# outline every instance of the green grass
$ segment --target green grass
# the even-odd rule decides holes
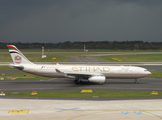
[[[117,50],[103,49],[88,49],[88,52],[162,52],[159,50]],[[81,49],[49,49],[45,48],[44,51],[47,52],[82,52],[85,50]],[[20,51],[25,52],[41,52],[42,51],[41,47],[40,49],[20,49]],[[1,52],[8,52],[8,49],[1,49]]]
[[[97,58],[101,59],[105,61],[112,62],[119,62],[117,60],[113,60],[112,58],[116,58],[122,60],[121,62],[162,62],[162,54],[143,54],[139,55],[141,54],[137,55],[136,54],[132,55],[120,55],[106,56],[101,56]]]
[[[3,69],[1,70],[10,69],[14,69],[8,66],[0,66],[0,70]]]
[[[50,78],[40,77],[25,77],[23,78],[18,78],[15,80],[46,80]]]
[[[50,53],[51,54],[47,54],[47,58],[43,58],[42,60],[41,55],[42,54],[32,53],[34,54],[27,53],[23,54],[32,62],[68,62],[68,57],[66,56],[61,55],[57,54],[57,55]],[[10,54],[1,54],[0,61],[1,62],[11,62],[12,64],[12,60]],[[52,60],[53,57],[57,58],[55,59],[57,60]]]
[[[46,49],[45,47],[44,52],[84,52],[84,50],[82,49]],[[34,52],[32,51],[37,52],[42,52],[42,49],[20,49],[20,51],[25,52]]]
[[[9,77],[7,76],[18,77],[23,77],[24,75],[28,75],[30,73],[5,73],[5,75],[0,74],[0,76]],[[32,75],[32,76],[37,77],[36,75]]]
[[[68,62],[68,58],[63,56],[47,56],[47,58],[43,58],[43,60],[40,56],[34,55],[28,55],[25,57],[30,58],[28,59],[32,62]],[[55,60],[51,59],[53,58],[57,58]]]
[[[119,55],[121,54],[117,55],[101,56],[97,57],[105,61],[112,62],[120,62],[116,60],[111,59],[114,58],[116,58],[122,60],[122,62],[162,62],[162,54],[145,54],[139,55],[141,54],[134,55],[136,54],[132,55]],[[68,62],[68,56],[86,55],[95,54],[102,54],[100,53],[46,53],[47,57],[47,58],[42,59],[41,57],[41,53],[24,53],[25,56],[32,62]],[[0,59],[1,62],[12,62],[12,60],[9,54],[5,54],[3,52],[0,56],[1,56]],[[53,57],[56,57],[56,60],[52,60]],[[101,53],[104,54],[106,53]]]
[[[34,95],[34,97],[53,97],[70,98],[90,98],[94,96],[103,97],[147,97],[158,96],[162,96],[162,92],[158,92],[160,93],[157,95],[152,95],[151,92],[147,92],[131,91],[98,91],[94,90],[93,93],[80,93],[80,91],[52,91],[40,92],[39,91],[37,95]],[[33,97],[33,95],[31,95],[31,92],[21,92],[16,94],[9,92],[11,93],[6,93],[5,92],[6,96],[11,96],[28,97]]]
[[[50,79],[49,78],[45,77],[43,77],[35,75],[30,74],[30,75],[32,75],[31,77],[28,77],[24,75],[29,75],[29,74],[30,73],[5,73],[5,75],[0,74],[0,78],[4,78],[4,80],[11,80],[12,77],[16,77],[15,81],[16,80],[39,80],[44,79],[42,80],[46,79]]]
[[[81,53],[63,53],[65,52],[61,53],[55,53],[49,52],[44,54],[48,57],[47,58],[43,58],[42,60],[41,56],[41,52],[39,53],[34,53],[36,52],[32,53],[28,52],[23,54],[32,62],[68,62],[68,57],[71,56],[83,55],[96,54],[100,54],[98,53],[83,53],[85,52]],[[0,62],[12,62],[12,61],[11,57],[9,53],[1,53],[0,58]],[[54,57],[57,59],[53,61],[52,58]]]
[[[154,72],[148,77],[151,77],[156,78],[154,77],[162,78],[162,72]]]
[[[32,62],[68,62],[68,57],[71,56],[83,55],[100,54],[109,54],[111,55],[109,56],[103,56],[97,57],[100,59],[111,62],[119,62],[111,59],[114,58],[121,59],[123,63],[124,62],[162,62],[162,55],[160,51],[140,51],[122,50],[114,51],[116,50],[110,51],[112,50],[89,50],[89,52],[83,52],[83,50],[75,49],[67,50],[69,49],[53,49],[47,50],[45,51],[45,55],[47,55],[47,58],[42,59],[41,56],[41,49],[22,49],[23,54]],[[9,53],[7,52],[1,52],[0,57],[0,62],[12,62],[12,60]],[[130,52],[159,52],[159,54],[152,54],[132,55],[119,55],[122,53],[128,53]],[[116,52],[117,56],[116,55],[112,55],[110,54],[114,54],[111,52]],[[57,59],[53,61],[52,58],[54,57],[58,58]]]
[[[12,62],[12,59],[9,53],[8,54],[2,53],[0,55],[0,62]]]
[[[88,49],[88,52],[162,52],[159,50],[116,50],[102,49]],[[84,52],[84,50],[82,49],[45,49],[45,52]],[[20,51],[25,52],[32,51],[36,51],[39,52],[43,50],[41,49],[30,49],[32,50],[28,49],[23,49]]]

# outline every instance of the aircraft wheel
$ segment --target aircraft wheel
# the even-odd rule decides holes
[[[138,81],[133,82],[136,84],[138,84]]]
[[[74,80],[74,83],[77,84],[80,82],[78,80]]]
[[[133,83],[138,84],[138,79],[135,79],[135,82]]]

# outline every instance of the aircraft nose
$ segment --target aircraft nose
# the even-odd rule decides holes
[[[153,74],[149,71],[147,71],[147,74],[149,75]]]

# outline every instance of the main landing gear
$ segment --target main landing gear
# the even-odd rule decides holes
[[[75,79],[74,82],[75,84],[79,84],[83,82],[82,81],[79,77],[78,79]]]
[[[134,84],[138,84],[138,79],[135,79]]]

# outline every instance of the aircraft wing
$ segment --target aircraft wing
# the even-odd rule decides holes
[[[98,76],[104,76],[100,73],[94,73],[90,72],[92,73],[82,72],[63,72],[57,69],[55,70],[59,73],[63,73],[67,75],[68,76],[76,76],[74,77],[81,76],[86,76],[87,77],[96,76],[100,75]]]

